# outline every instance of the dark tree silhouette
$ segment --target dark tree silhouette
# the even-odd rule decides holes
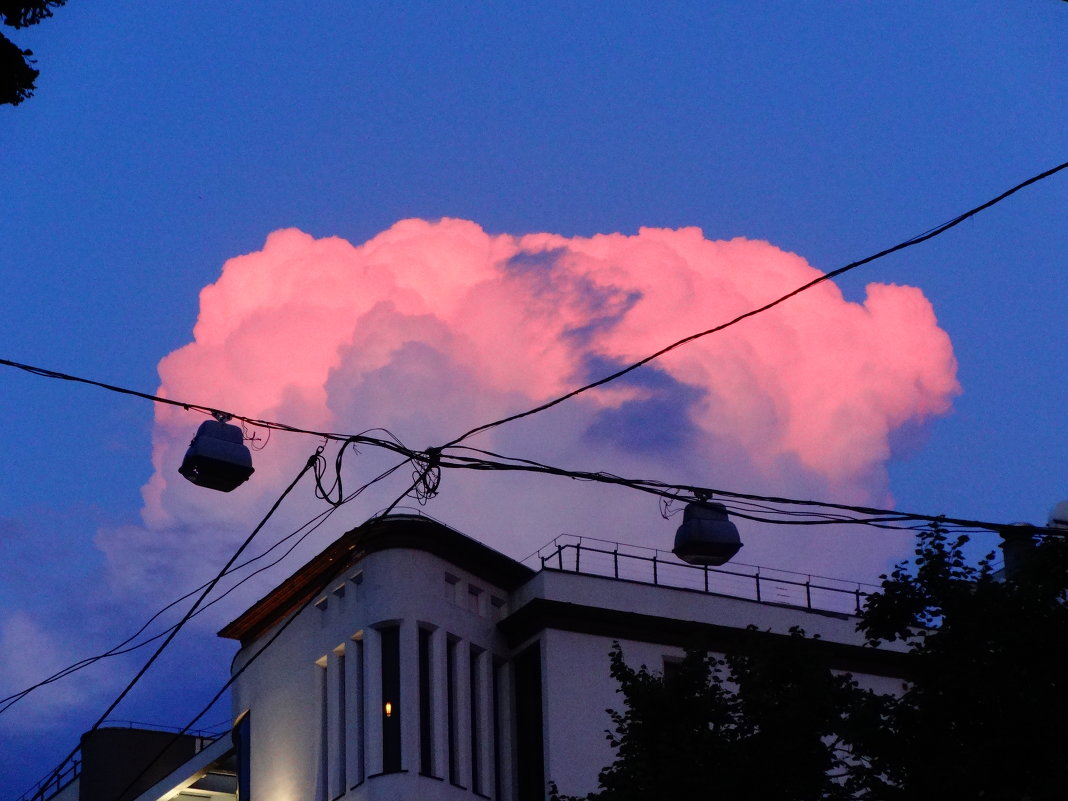
[[[832,674],[817,640],[794,628],[788,638],[750,629],[740,650],[722,660],[701,648],[691,649],[668,679],[643,667],[637,670],[627,667],[618,643],[611,652],[611,673],[624,697],[624,711],[609,711],[615,727],[608,735],[618,758],[598,775],[600,790],[586,797],[587,801],[692,800],[714,798],[743,801],[798,801],[852,799],[857,787],[851,768],[850,732],[870,726],[869,718],[884,715],[883,698],[859,689],[850,677]],[[551,787],[552,797],[558,801],[580,801]]]
[[[818,643],[795,630],[789,639],[751,630],[742,650],[721,659],[700,648],[689,651],[673,677],[626,666],[618,643],[611,652],[611,673],[623,697],[623,711],[610,711],[615,729],[608,733],[618,758],[599,774],[599,790],[582,800],[551,791],[557,801],[632,801],[665,798],[681,801],[713,797],[730,801],[805,799],[892,801],[926,798],[1050,801],[1063,799],[1068,782],[1068,543],[1058,536],[1028,547],[1031,540],[1006,532],[1025,552],[1008,579],[995,573],[990,557],[970,566],[963,551],[967,537],[952,539],[936,525],[919,535],[914,562],[899,565],[869,602],[858,627],[872,644],[902,640],[909,647],[909,679],[899,697],[862,692],[850,677],[831,674]]]
[[[872,767],[886,780],[876,798],[901,799],[922,797],[1006,799],[1036,801],[1063,799],[1068,782],[1068,547],[1062,537],[1049,537],[1034,546],[1005,581],[994,572],[990,557],[971,567],[962,552],[967,537],[951,540],[937,527],[920,535],[913,571],[901,565],[883,584],[883,592],[871,599],[860,626],[871,642],[905,640],[912,653],[911,681],[902,697],[893,703],[885,730],[869,748],[875,755]]]
[[[18,105],[33,94],[39,71],[32,66],[35,62],[32,51],[19,46],[0,33],[0,104]],[[5,25],[18,29],[25,28],[53,15],[52,8],[64,5],[67,0],[0,0],[0,20]]]

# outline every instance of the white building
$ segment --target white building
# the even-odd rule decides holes
[[[235,720],[241,743],[237,770],[254,801],[427,799],[456,801],[478,797],[516,801],[543,799],[550,779],[570,794],[595,790],[598,771],[613,759],[604,731],[611,726],[606,708],[621,706],[607,657],[614,640],[621,643],[628,662],[657,668],[683,654],[682,646],[699,635],[726,652],[748,624],[783,635],[795,624],[820,637],[834,664],[883,692],[900,688],[904,654],[864,647],[855,627],[860,588],[806,577],[745,575],[729,566],[722,571],[685,565],[665,554],[586,540],[554,543],[533,570],[425,516],[399,515],[371,521],[343,536],[219,633],[242,643],[233,664]]]
[[[372,520],[345,534],[220,632],[242,644],[233,662],[233,736],[181,745],[196,751],[184,764],[153,765],[151,788],[144,781],[121,801],[467,801],[474,798],[543,801],[549,780],[571,795],[596,790],[598,772],[614,758],[604,732],[612,725],[606,710],[622,706],[608,668],[611,645],[620,641],[628,663],[658,669],[683,655],[683,646],[698,639],[726,653],[748,625],[783,636],[795,625],[819,637],[833,665],[880,692],[900,690],[905,653],[866,647],[854,627],[863,592],[858,585],[729,564],[721,569],[693,567],[666,553],[584,538],[558,538],[526,566],[428,517],[397,515]],[[84,755],[84,775],[106,773],[109,787],[126,787],[147,761],[139,755],[160,737],[146,731],[146,742],[115,757]],[[118,801],[115,793],[92,790],[99,782],[59,778],[33,796],[32,801]]]

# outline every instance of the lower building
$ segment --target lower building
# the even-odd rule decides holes
[[[164,799],[180,798],[184,801],[236,801],[237,779],[234,752],[229,736],[208,733],[182,734],[130,722],[105,721],[103,725],[84,734],[75,753],[37,785],[22,795],[17,801],[134,801],[141,798]]]
[[[415,799],[459,801],[476,797],[516,801],[544,800],[549,780],[573,794],[595,790],[599,770],[614,758],[604,732],[612,725],[606,710],[621,705],[608,669],[612,642],[620,642],[628,662],[658,668],[681,657],[684,646],[698,638],[727,653],[748,625],[783,636],[795,625],[820,638],[834,666],[851,672],[865,685],[888,693],[900,688],[904,653],[865,647],[855,628],[862,588],[782,575],[772,576],[686,565],[665,555],[591,540],[557,541],[533,567],[524,565],[440,523],[421,516],[395,515],[370,521],[343,536],[219,633],[242,644],[233,664],[239,774],[246,792],[258,801]]]
[[[686,645],[697,641],[728,654],[750,624],[777,637],[797,626],[816,636],[834,668],[851,672],[861,684],[881,692],[899,691],[907,657],[901,650],[867,648],[855,626],[866,589],[858,585],[735,565],[718,568],[687,565],[667,553],[584,538],[558,538],[527,564],[520,563],[432,519],[414,514],[375,518],[341,537],[219,632],[241,644],[232,666],[234,723],[232,732],[214,741],[183,738],[165,762],[154,763],[132,792],[125,792],[145,749],[159,748],[157,733],[145,732],[141,743],[93,756],[83,745],[84,771],[79,781],[50,794],[43,788],[31,801],[192,801],[469,801],[475,797],[505,801],[544,801],[550,780],[571,795],[596,790],[598,772],[615,758],[604,732],[612,726],[607,710],[622,705],[608,667],[612,643],[620,643],[628,663],[662,669],[681,659]],[[90,777],[108,775],[106,788]]]

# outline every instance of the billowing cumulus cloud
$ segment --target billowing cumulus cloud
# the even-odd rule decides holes
[[[349,432],[385,427],[413,448],[439,444],[476,425],[534,405],[682,338],[763,304],[820,274],[801,257],[756,240],[710,241],[696,228],[570,238],[549,234],[491,235],[469,220],[403,220],[362,245],[282,229],[271,234],[260,251],[229,259],[217,281],[203,290],[192,342],[160,361],[161,392],[172,397],[313,429]],[[476,436],[470,445],[573,467],[772,494],[799,495],[849,503],[891,504],[886,470],[892,433],[946,412],[958,388],[952,347],[920,289],[872,283],[862,304],[846,301],[833,283],[825,283],[761,316],[676,350],[624,379],[535,417]],[[157,411],[153,445],[154,474],[144,489],[143,525],[102,531],[97,540],[112,562],[115,580],[138,584],[162,573],[204,575],[250,529],[316,446],[313,438],[277,434],[255,455],[256,473],[248,484],[226,496],[189,485],[175,472],[200,417],[162,406]],[[445,473],[441,494],[426,511],[517,556],[565,531],[669,548],[674,525],[660,520],[654,498],[560,479]],[[746,537],[745,557],[832,574],[866,562],[827,552],[832,535],[786,534],[765,526]],[[360,506],[346,507],[316,546],[389,503],[411,476],[403,471]],[[382,454],[362,453],[348,459],[345,480],[352,487],[390,463]],[[880,568],[902,543],[861,535],[855,540]],[[294,523],[323,508],[304,486],[281,519]]]

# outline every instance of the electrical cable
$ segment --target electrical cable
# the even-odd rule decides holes
[[[611,374],[530,409],[473,428],[441,447],[451,447],[478,433],[545,411],[571,398],[617,379],[673,350],[691,342],[726,329],[746,319],[767,311],[813,287],[856,268],[936,237],[986,209],[993,206],[1024,188],[1068,168],[1068,161],[1039,174],[1033,176],[976,207],[940,225],[891,247],[822,275],[764,305],[746,312],[724,323],[680,339],[641,359]]]
[[[1066,162],[1020,183],[990,200],[948,221],[906,241],[813,279],[771,302],[738,316],[727,322],[679,340],[609,375],[526,411],[473,428],[445,445],[420,452],[410,450],[388,431],[389,440],[367,436],[368,431],[356,436],[317,431],[225,412],[221,413],[248,424],[272,430],[309,434],[343,442],[335,461],[336,481],[328,491],[322,484],[325,459],[321,462],[321,448],[308,466],[315,469],[317,495],[336,507],[342,503],[341,464],[346,447],[363,443],[393,451],[424,467],[417,474],[412,486],[401,498],[414,491],[419,504],[423,504],[438,492],[442,467],[490,470],[515,470],[553,474],[571,478],[619,485],[669,498],[678,498],[680,493],[690,493],[695,500],[713,496],[802,505],[815,508],[840,510],[869,515],[861,518],[817,512],[774,512],[791,516],[791,520],[774,519],[734,506],[731,512],[743,518],[761,522],[812,525],[847,523],[911,530],[931,521],[971,530],[1004,532],[1009,526],[994,523],[819,502],[743,494],[686,485],[673,485],[658,481],[625,479],[605,472],[594,473],[565,470],[522,459],[512,459],[508,463],[449,456],[442,460],[444,448],[454,448],[470,436],[546,410],[582,393],[615,380],[685,344],[725,329],[768,310],[821,283],[870,262],[933,238],[1023,189],[1068,167]],[[82,383],[115,392],[217,416],[221,411],[211,407],[167,398],[0,358],[0,365],[13,367],[39,376]],[[1061,531],[1035,526],[1013,526],[1018,531],[1064,535]],[[336,488],[339,500],[334,501],[331,495]],[[172,638],[184,621],[170,633]],[[801,520],[802,516],[818,518]],[[386,513],[399,503],[399,498]],[[908,522],[915,525],[894,525]]]
[[[178,623],[173,627],[153,654],[90,728],[89,732],[97,730],[145,674],[151,666],[167,647],[182,628],[195,613],[205,599],[263,527],[308,470],[313,468],[318,451],[307,462],[290,484],[275,501],[266,514],[252,532],[239,547],[212,581],[211,581]],[[60,769],[79,751],[80,743],[62,760],[54,771],[45,779],[46,783],[59,773]]]
[[[442,446],[438,450],[454,446],[475,434],[548,409],[577,395],[612,381],[687,343],[731,327],[745,319],[762,313],[815,286],[863,265],[934,238],[1025,188],[1068,168],[1068,161],[1027,179],[985,202],[923,233],[864,258],[817,277],[774,300],[715,327],[687,336],[609,375],[536,407],[472,429]],[[363,441],[404,454],[405,450],[398,440],[388,445],[384,440],[364,439],[364,435],[354,435],[312,430],[272,421],[247,417],[200,404],[167,398],[77,376],[0,358],[0,366],[9,366],[43,377],[77,382],[159,403],[197,411],[214,416],[220,413],[249,424],[275,430],[314,435],[328,439]]]
[[[406,456],[411,454],[393,434],[382,428],[373,428],[359,434],[348,434],[307,429],[278,422],[250,417],[196,403],[168,398],[99,381],[2,358],[0,358],[0,366],[9,366],[42,377],[79,383],[126,395],[140,398],[156,403],[178,407],[188,411],[195,411],[214,417],[221,415],[251,425],[271,430],[310,435],[334,441],[349,441],[371,445],[393,451]],[[383,431],[390,439],[384,439],[366,436],[370,431]]]
[[[739,516],[762,522],[796,525],[807,524],[857,523],[886,528],[916,529],[916,525],[891,527],[886,524],[896,522],[924,525],[934,523],[975,531],[990,531],[1001,533],[1007,530],[1044,535],[1068,536],[1068,530],[1023,524],[1011,524],[882,509],[873,507],[760,495],[685,484],[675,484],[649,479],[629,479],[605,472],[574,471],[522,458],[504,456],[494,452],[467,446],[458,446],[463,450],[489,457],[481,458],[450,454],[443,457],[439,463],[442,468],[459,467],[480,470],[503,470],[539,473],[620,486],[675,500],[697,501],[715,497],[718,502],[744,501],[788,506],[805,506],[817,511],[784,511],[792,519],[778,520],[747,514],[743,507],[737,507]],[[820,518],[814,521],[804,521],[796,518],[807,516]],[[861,518],[836,513],[852,513],[866,516]]]
[[[127,787],[120,796],[120,799],[146,771],[166,752],[177,739],[190,730],[195,723],[205,714],[209,711],[212,706],[217,702],[219,698],[225,690],[229,687],[232,682],[243,670],[243,668],[237,675],[233,676],[229,682],[223,687],[215,697],[203,711],[191,722],[175,736],[169,744],[165,747],[164,751],[161,751],[153,761],[146,766],[142,773],[137,776],[133,781],[130,786]],[[379,482],[383,480],[409,462],[406,458],[404,461],[398,463],[387,469],[372,479],[367,482],[356,490],[346,496],[345,503],[352,500],[370,487]],[[39,782],[37,786],[41,786],[45,785],[49,782],[55,777],[59,775],[63,768],[77,753],[80,747],[80,744],[66,756],[44,779]],[[317,523],[316,523],[314,527],[308,532],[304,536],[308,536],[306,535],[316,528],[338,509],[337,505],[332,507],[314,518],[312,518],[312,521],[317,520],[315,519],[320,517],[324,518]],[[234,587],[231,588],[219,598],[223,597],[242,583],[250,578],[257,573],[261,572],[268,568],[272,565],[277,563],[280,559],[268,565],[263,567],[246,577]],[[390,510],[395,507],[397,503],[405,497],[413,489],[410,487],[400,496],[399,496],[389,508],[386,513]],[[287,494],[296,484],[299,479],[303,474],[307,468],[301,472],[290,486],[286,491]],[[283,496],[276,502],[274,506],[268,514],[268,518],[272,512],[276,509],[278,505],[285,496],[283,493]],[[308,461],[308,467],[310,467],[313,461],[316,457],[320,455],[318,450]],[[156,639],[161,636],[162,636],[172,630],[166,630],[158,635],[151,639]],[[293,548],[295,548],[297,543],[295,543],[286,553],[282,558],[292,552]],[[108,711],[101,719],[97,721],[97,727],[100,723],[100,721],[106,718],[107,714],[109,714],[111,710]],[[296,614],[303,610],[307,606],[306,602]],[[272,637],[268,643],[273,642],[277,635]],[[275,543],[277,544],[270,549],[269,548],[268,552],[274,548],[281,543]],[[305,523],[301,528],[307,527],[311,521],[309,523]],[[282,628],[284,629],[288,625],[288,621]],[[266,551],[265,554],[261,554],[261,556],[255,558],[260,558],[267,553]],[[212,604],[207,604],[204,608],[211,605]],[[289,538],[289,537],[282,539],[282,541]],[[147,640],[146,643],[142,643],[141,645],[147,644]],[[178,600],[182,600],[189,595],[183,597],[183,599]],[[255,656],[251,661],[249,662],[254,661]],[[311,597],[314,598],[315,594]],[[258,656],[259,652],[255,655]],[[264,521],[266,523],[266,517]],[[250,562],[255,560],[249,560]],[[192,591],[196,593],[196,590]],[[190,596],[193,593],[189,593]],[[300,529],[297,530],[299,533]],[[140,645],[136,647],[141,647]],[[94,730],[96,727],[94,725]],[[249,562],[244,563],[248,564]],[[210,602],[214,603],[215,601]]]
[[[329,572],[328,578],[294,611],[283,621],[261,647],[231,675],[210,700],[193,719],[189,721],[129,783],[116,797],[115,801],[120,801],[178,740],[193,728],[200,719],[208,713],[234,683],[277,639],[326,589],[335,578],[338,572]],[[371,519],[378,519],[386,516],[426,478],[425,474],[432,469],[428,466],[403,493],[398,496],[385,510]],[[390,473],[407,463],[407,459],[389,471]],[[374,479],[372,483],[376,483],[382,477]]]
[[[169,627],[131,646],[126,647],[148,628],[155,620],[171,608],[201,591],[207,586],[206,582],[158,610],[135,632],[122,642],[99,654],[81,659],[46,678],[18,692],[0,699],[0,715],[20,700],[41,687],[62,679],[101,660],[133,652],[165,636],[174,626]],[[325,522],[337,508],[331,508],[323,512],[271,546],[267,551],[233,568],[227,575],[232,575],[268,555],[274,550],[295,536],[301,535],[281,556],[245,576],[224,592],[198,609],[194,615],[195,617],[222,600],[252,578],[282,561],[309,535]]]
[[[150,624],[168,610],[206,587],[206,583],[162,607],[132,635],[109,650],[91,657],[87,657],[16,693],[0,699],[0,715],[20,700],[41,687],[62,679],[103,659],[133,652],[166,635],[174,626],[168,628],[130,647],[125,647],[147,629]],[[291,554],[299,544],[322,525],[342,504],[338,504],[318,514],[293,532],[285,536],[262,553],[231,569],[226,575],[231,575],[265,557],[293,537],[299,538],[279,557],[245,576],[220,595],[196,610],[194,617],[219,602],[252,578],[278,564]],[[371,486],[407,464],[406,460],[389,468],[345,497],[341,503],[346,503],[354,499]]]
[[[1005,531],[1005,524],[880,510],[871,508],[737,493],[647,480],[626,479],[603,472],[569,471],[523,459],[505,461],[468,458],[450,455],[443,460],[443,451],[478,433],[545,411],[578,395],[615,380],[688,343],[723,330],[769,310],[815,286],[870,262],[936,237],[1017,192],[1068,167],[1067,162],[1028,179],[988,201],[924,233],[872,255],[817,277],[772,301],[721,324],[678,340],[611,374],[530,409],[474,428],[443,445],[420,453],[405,448],[394,436],[391,441],[371,437],[321,432],[223,412],[236,420],[268,429],[310,434],[344,442],[335,460],[336,479],[328,491],[322,485],[321,447],[270,509],[267,514],[178,623],[169,630],[164,641],[90,730],[95,730],[122,701],[196,611],[308,469],[316,471],[316,494],[337,509],[344,501],[340,470],[346,448],[361,442],[394,451],[417,465],[412,485],[379,515],[385,516],[413,491],[421,505],[438,493],[442,467],[490,470],[514,470],[562,475],[573,479],[615,484],[677,500],[681,493],[690,493],[695,501],[713,496],[789,504],[847,511],[869,515],[863,519],[814,512],[802,513],[818,519],[777,520],[735,507],[731,513],[743,518],[762,522],[813,525],[840,523],[859,523],[891,528],[902,528],[890,524],[906,522],[934,522],[982,530]],[[0,365],[11,366],[40,376],[78,382],[160,403],[216,415],[220,411],[204,405],[183,402],[0,358]],[[262,653],[297,615],[293,615],[252,658]],[[210,704],[215,702],[252,660],[230,678]],[[1034,526],[1015,526],[1016,530],[1026,529],[1047,534],[1053,530]],[[77,754],[77,747],[61,764]],[[339,499],[335,501],[331,496],[335,488]]]
[[[462,468],[476,470],[506,470],[545,473],[573,478],[578,481],[591,481],[629,487],[672,499],[679,492],[714,494],[714,496],[784,504],[793,504],[875,516],[867,520],[854,518],[841,521],[874,525],[878,528],[886,528],[885,521],[941,522],[972,530],[1002,532],[1009,528],[1043,534],[1065,536],[1067,532],[1030,525],[1019,527],[1006,523],[897,512],[887,509],[767,496],[689,485],[676,485],[648,480],[630,480],[604,472],[573,471],[552,467],[530,459],[503,456],[465,445],[452,444],[429,448],[425,451],[413,451],[386,429],[370,428],[357,435],[342,435],[247,417],[229,412],[222,412],[252,425],[310,435],[351,445],[364,444],[382,448],[424,465],[434,464],[435,469],[424,471],[422,481],[415,483],[414,488],[424,487],[416,493],[423,503],[438,491],[440,480],[439,468]],[[109,384],[54,372],[0,358],[0,365],[14,366],[36,375],[73,380],[206,413],[216,413],[212,408],[116,387]],[[921,241],[997,202],[1024,187],[1067,167],[1067,163],[1034,177],[948,223],[939,226],[914,240]],[[483,459],[443,453],[446,448],[487,455],[493,458]],[[316,490],[329,502],[329,492],[321,484],[321,466]],[[384,431],[388,439],[367,436],[370,431]],[[761,518],[752,518],[761,522],[785,522]],[[870,262],[880,253],[865,259]]]

